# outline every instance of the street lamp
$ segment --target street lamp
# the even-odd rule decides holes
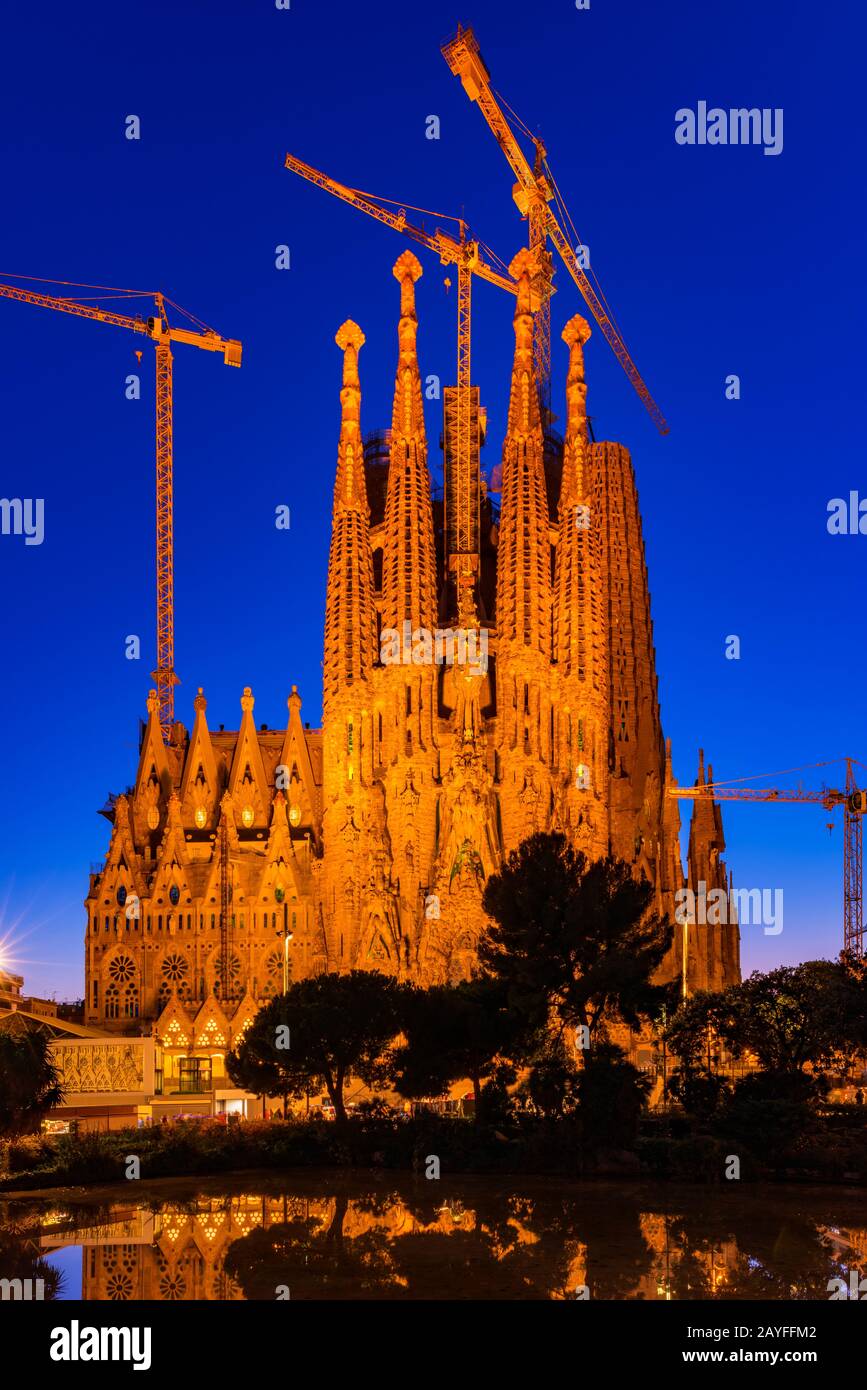
[[[288,993],[288,977],[289,945],[293,938],[293,934],[288,925],[288,904],[285,899],[285,891],[281,886],[275,889],[276,902],[283,904],[283,994]]]

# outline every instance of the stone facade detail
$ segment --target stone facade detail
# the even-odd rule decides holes
[[[322,729],[304,727],[299,692],[291,688],[286,730],[256,729],[253,692],[244,689],[237,731],[210,730],[201,689],[191,732],[178,722],[167,745],[161,737],[156,696],[150,695],[135,784],[103,809],[112,827],[107,857],[87,893],[87,1021],[110,1031],[136,1031],[149,1022],[166,1046],[222,1049],[237,1039],[262,1002],[282,988],[284,967],[292,979],[324,970],[377,969],[426,984],[468,976],[485,919],[480,902],[486,878],[533,831],[559,829],[593,859],[613,852],[654,884],[656,908],[675,919],[675,893],[685,885],[670,750],[662,734],[647,573],[635,480],[629,451],[616,442],[593,442],[587,424],[584,352],[591,329],[576,315],[562,333],[568,352],[565,435],[559,440],[540,410],[532,360],[532,259],[521,251],[510,268],[516,279],[515,343],[499,505],[480,479],[479,553],[450,566],[441,504],[431,484],[417,343],[416,286],[422,267],[407,251],[393,268],[400,292],[397,363],[391,431],[366,442],[361,426],[360,327],[348,320],[336,336],[342,359],[341,415],[326,598]],[[688,988],[719,988],[739,979],[738,930],[733,926],[687,936]],[[696,800],[689,840],[688,885],[726,886],[720,807]],[[677,931],[664,974],[683,976],[683,932]]]

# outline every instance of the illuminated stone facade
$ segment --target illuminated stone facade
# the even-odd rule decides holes
[[[343,357],[341,417],[326,600],[322,729],[305,728],[293,686],[286,730],[256,729],[252,691],[244,689],[240,730],[211,732],[200,689],[191,733],[177,723],[169,745],[162,743],[155,695],[150,696],[135,785],[105,808],[113,828],[105,866],[92,878],[87,901],[87,1019],[107,1029],[129,1030],[153,1020],[166,1047],[221,1051],[283,982],[325,969],[375,968],[425,983],[467,976],[485,920],[480,904],[484,882],[508,852],[534,831],[558,828],[593,858],[612,851],[654,884],[656,908],[674,918],[675,892],[684,885],[670,755],[661,727],[647,576],[633,466],[624,446],[588,439],[583,353],[590,327],[576,315],[563,332],[568,354],[565,439],[545,428],[533,373],[530,260],[522,251],[510,267],[516,279],[515,348],[499,507],[478,476],[480,412],[473,410],[473,487],[479,495],[476,554],[448,554],[450,530],[430,481],[417,344],[415,285],[422,267],[407,251],[394,266],[400,289],[399,352],[387,459],[362,436],[359,356],[365,335],[350,321],[336,335]],[[688,936],[686,976],[689,988],[718,988],[739,978],[737,925]],[[688,881],[726,888],[720,808],[697,800],[690,835]],[[677,931],[664,973],[683,974],[683,932]]]

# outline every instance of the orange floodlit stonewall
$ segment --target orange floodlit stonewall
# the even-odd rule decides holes
[[[191,732],[176,722],[167,744],[161,734],[158,699],[151,693],[135,784],[104,808],[112,827],[107,857],[87,892],[87,1021],[115,1031],[152,1023],[166,1047],[225,1049],[288,976],[369,967],[425,984],[467,977],[475,963],[485,879],[532,832],[559,829],[591,857],[614,853],[654,884],[656,909],[675,920],[675,893],[685,885],[670,751],[661,728],[649,594],[636,487],[629,451],[616,442],[591,442],[587,426],[584,351],[591,329],[576,315],[563,330],[568,356],[565,437],[555,435],[540,405],[534,368],[531,254],[516,256],[515,347],[499,506],[479,475],[479,437],[473,441],[471,473],[447,468],[445,500],[431,486],[417,345],[416,286],[422,267],[407,250],[393,268],[399,287],[398,361],[390,432],[366,437],[362,432],[361,328],[348,320],[335,339],[343,356],[340,425],[326,600],[322,729],[305,728],[293,685],[286,729],[256,728],[253,691],[244,689],[239,729],[211,731],[201,689]],[[696,988],[717,989],[739,980],[739,933],[735,924],[677,930],[663,973]],[[727,889],[720,807],[696,800],[689,845],[688,881]],[[449,555],[448,508],[461,508],[467,483],[479,497],[477,553]],[[398,659],[386,658],[386,635],[402,639]]]

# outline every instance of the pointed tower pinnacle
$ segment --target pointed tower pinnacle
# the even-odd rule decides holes
[[[336,335],[337,346],[344,352],[340,434],[334,498],[326,600],[323,701],[325,706],[345,685],[364,677],[375,661],[375,626],[372,560],[369,531],[369,512],[365,482],[360,416],[361,392],[357,356],[366,339],[357,324],[347,319]]]
[[[514,259],[509,270],[518,283],[514,321],[515,349],[507,432],[503,448],[502,493],[497,566],[497,626],[501,652],[512,644],[530,648],[548,658],[551,652],[551,596],[549,522],[543,458],[543,435],[538,396],[533,367],[533,317],[531,307],[531,278],[536,262],[525,247]]]
[[[361,329],[351,320],[347,320],[339,329],[334,340],[344,354],[343,381],[341,392],[341,428],[334,502],[335,506],[357,504],[359,499],[358,484],[361,477],[363,490],[363,453],[360,428],[360,407],[361,393],[358,363],[358,354],[366,339]]]
[[[706,796],[694,798],[691,818],[688,851],[688,886],[700,897],[718,889],[725,893],[729,884],[723,856],[725,841],[719,803]],[[725,915],[698,924],[693,930],[696,951],[690,953],[690,965],[687,978],[690,989],[719,989],[735,981],[729,977],[731,955],[730,942],[737,939],[737,926]],[[704,788],[713,782],[712,768],[708,766],[706,780],[704,754],[700,749],[696,788]]]
[[[605,688],[605,646],[599,517],[594,517],[587,457],[586,388],[584,377],[583,345],[591,337],[588,323],[578,314],[567,323],[562,335],[570,350],[567,384],[567,419],[561,487],[558,510],[558,539],[555,573],[554,654],[563,674],[575,674],[599,693]]]
[[[511,388],[508,427],[508,434],[530,435],[536,428],[541,428],[541,418],[533,365],[533,327],[532,286],[536,271],[535,258],[525,246],[517,253],[509,267],[509,273],[518,283],[515,312],[513,321],[516,343]]]
[[[601,562],[600,521],[591,492],[587,454],[586,391],[582,345],[591,337],[588,323],[578,314],[567,323],[562,336],[570,351],[566,389],[567,415],[558,520],[553,613],[553,639],[558,681],[560,766],[569,770],[568,792],[569,820],[580,847],[599,857],[608,852],[608,739],[609,717],[607,616]]]
[[[423,271],[417,259],[408,249],[398,259],[392,270],[401,287],[401,305],[398,331],[399,356],[395,380],[383,554],[382,606],[382,629],[399,632],[402,641],[411,641],[411,633],[420,627],[432,632],[436,624],[436,575],[433,522],[421,382],[416,348],[417,324],[414,285]],[[409,635],[405,638],[402,625],[409,623]]]

